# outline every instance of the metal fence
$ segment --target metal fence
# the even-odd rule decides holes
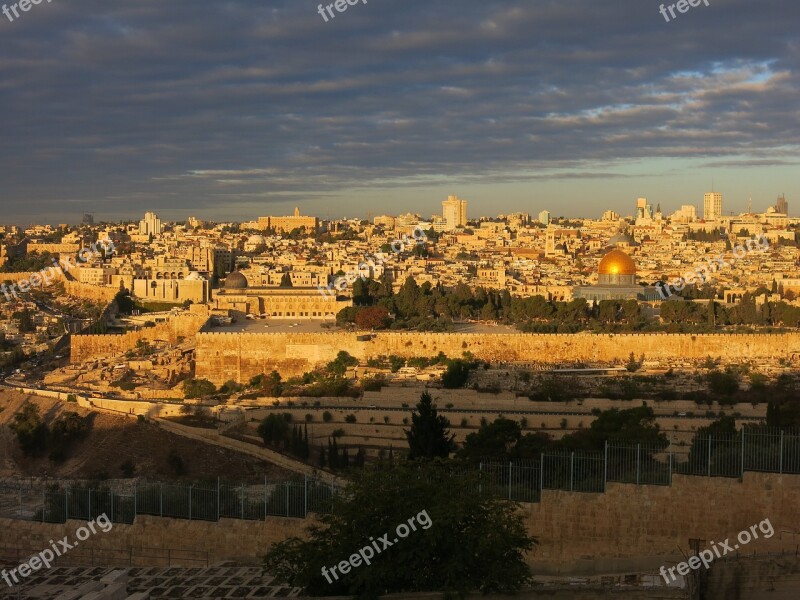
[[[202,484],[187,484],[116,481],[104,482],[95,488],[86,483],[54,481],[0,481],[0,517],[56,523],[62,523],[69,519],[90,521],[102,515],[116,523],[132,523],[136,515],[149,515],[194,520],[217,521],[222,518],[233,518],[247,520],[262,520],[270,516],[305,518],[311,512],[328,512],[337,486],[307,477],[299,480],[276,483],[266,480],[260,485],[233,485],[219,481]]]
[[[649,444],[610,442],[600,451],[546,451],[536,460],[505,462],[486,460],[478,464],[478,492],[521,502],[540,502],[542,490],[559,490],[602,494],[609,483],[671,486],[673,474],[712,477],[741,477],[746,471],[800,474],[800,433],[762,427],[748,427],[735,434],[700,434],[689,444]],[[88,483],[28,481],[0,481],[0,517],[62,523],[69,519],[90,521],[103,514],[116,523],[132,523],[137,514],[184,519],[214,521],[224,518],[262,520],[270,516],[305,518],[308,514],[330,512],[333,498],[338,492],[336,486],[305,476],[302,480],[264,483],[256,485],[234,485],[221,481],[193,484],[110,481],[91,487]],[[474,468],[461,465],[453,471],[453,476]]]

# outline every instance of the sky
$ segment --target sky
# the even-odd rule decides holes
[[[224,221],[291,214],[295,206],[320,218],[362,217],[411,212],[441,214],[441,202],[451,193],[467,200],[469,217],[548,210],[555,216],[598,217],[606,209],[632,215],[637,197],[644,196],[668,213],[687,203],[701,208],[704,191],[723,192],[724,211],[764,210],[784,192],[794,216],[800,205],[798,145],[800,137],[800,4],[795,0],[709,0],[667,21],[655,0],[367,0],[324,20],[312,0],[44,0],[0,19],[0,223],[78,222],[86,211],[99,220],[137,219],[150,209],[166,220],[197,218]]]

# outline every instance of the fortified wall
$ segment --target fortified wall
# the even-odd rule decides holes
[[[119,291],[116,287],[99,286],[66,279],[62,271],[47,267],[47,277],[54,281],[59,281],[63,283],[67,294],[74,297],[101,303],[111,302]],[[16,272],[14,273],[0,273],[0,282],[10,281],[14,283],[25,281],[33,288],[46,288],[39,272]],[[37,281],[39,285],[32,285]],[[34,276],[33,283],[30,279]]]
[[[188,339],[193,337],[209,318],[207,314],[188,313],[175,316],[170,316],[166,322],[157,324],[153,327],[149,327],[119,335],[110,334],[94,335],[73,335],[71,341],[70,362],[77,363],[93,358],[119,356],[134,348],[138,340],[152,341],[157,340],[164,340],[171,344],[178,344],[180,337]]]
[[[108,303],[114,300],[115,296],[120,292],[119,288],[113,287],[93,285],[76,281],[70,281],[68,280],[64,282],[66,293],[71,296],[100,303]]]
[[[569,361],[626,361],[632,351],[637,357],[643,355],[649,360],[670,359],[702,360],[707,357],[733,361],[785,358],[796,359],[800,356],[800,334],[714,334],[700,335],[678,334],[506,334],[389,332],[373,334],[368,341],[359,340],[359,334],[338,332],[302,333],[260,333],[202,332],[196,336],[196,375],[218,385],[232,379],[242,383],[256,375],[276,370],[284,377],[297,376],[330,362],[342,349],[362,361],[381,356],[395,355],[403,357],[432,357],[441,352],[453,359],[467,351],[477,358],[490,361],[557,363]]]

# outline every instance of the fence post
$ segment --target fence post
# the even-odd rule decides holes
[[[46,504],[46,487],[43,487],[42,492],[42,522],[46,521],[45,520]]]
[[[637,451],[636,480],[636,484],[639,485],[640,483],[641,461],[641,445],[639,442],[637,445]]]
[[[241,519],[244,520],[244,513],[245,497],[244,484],[242,484],[241,487]]]
[[[137,502],[138,502],[137,495],[137,486],[135,480],[134,482],[133,497],[134,500],[133,505],[134,503],[134,508],[132,522],[136,519],[135,518],[137,514],[138,507]]]
[[[670,439],[669,454],[669,483],[670,487],[672,485],[673,465],[673,451],[671,445],[671,441]]]
[[[286,517],[290,517],[290,482],[286,481]]]
[[[264,515],[265,521],[267,520],[268,512],[268,497],[267,478],[265,475],[264,484],[264,495],[265,511]]]
[[[508,479],[509,477],[508,486],[508,499],[511,500],[511,496],[512,494],[511,490],[512,486],[512,463],[513,462],[509,461],[509,466]]]
[[[603,491],[605,494],[607,487],[608,465],[608,442],[606,439],[604,450],[604,470]]]
[[[189,486],[189,520],[192,520],[192,490],[193,484]]]
[[[109,493],[110,493],[111,513],[111,521],[114,522],[114,494],[112,489]]]
[[[711,434],[709,434],[708,441],[708,460],[707,471],[708,477],[711,477],[711,462],[712,442],[712,438]]]
[[[482,495],[482,482],[483,478],[482,473],[482,460],[479,464],[479,496]]]
[[[543,488],[544,472],[544,451],[540,455],[540,485],[539,489],[540,493],[539,497],[541,502]]]
[[[92,491],[90,487],[88,490],[88,515],[87,520],[91,520],[92,518],[92,513],[91,509],[92,501],[91,503],[92,497]]]
[[[308,478],[307,474],[304,474],[304,518],[306,518],[308,513]]]
[[[574,450],[571,454],[570,473],[570,491],[574,490],[573,489],[574,481],[574,461],[575,453]]]
[[[69,518],[69,486],[67,485],[65,489],[65,517],[67,521]]]
[[[217,521],[219,521],[220,517],[220,478],[218,475],[217,482]]]
[[[741,435],[741,477],[743,477],[745,470],[745,428],[742,424]]]
[[[160,515],[163,519],[163,483],[160,483]]]
[[[780,447],[779,464],[779,473],[782,474],[783,458],[784,435],[784,433],[782,429],[780,432],[780,444],[779,449]]]

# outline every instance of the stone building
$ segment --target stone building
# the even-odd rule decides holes
[[[251,287],[246,276],[240,270],[232,273],[226,278],[224,288],[214,293],[213,305],[216,309],[232,311],[240,316],[251,315],[265,315],[270,318],[285,319],[334,319],[339,310],[353,305],[351,300],[340,300],[336,297],[324,294],[315,288],[303,288],[291,287],[283,288],[261,287]]]
[[[197,304],[207,303],[210,298],[210,289],[209,282],[198,273],[193,271],[177,279],[167,278],[155,278],[133,279],[133,295],[142,300],[156,302],[182,303],[188,301]]]

